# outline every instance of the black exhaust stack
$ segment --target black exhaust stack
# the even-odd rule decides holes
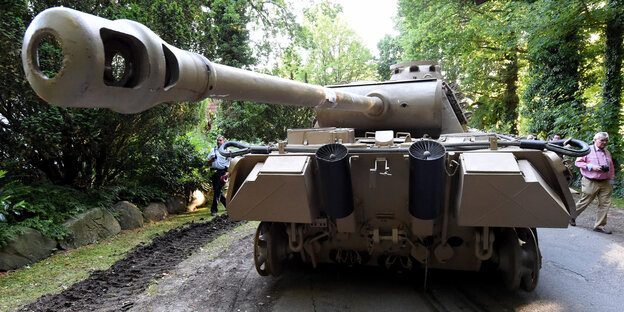
[[[445,172],[445,158],[446,152],[444,146],[436,141],[426,140],[421,140],[412,144],[409,149],[409,211],[411,215],[417,218],[427,220],[435,219],[441,212],[444,196]]]
[[[328,216],[334,218],[342,218],[351,214],[354,210],[353,201],[352,185],[348,157],[348,150],[343,144],[326,144],[317,150],[316,155],[316,160],[319,171],[321,195],[325,210]]]

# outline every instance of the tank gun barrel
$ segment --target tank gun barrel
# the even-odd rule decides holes
[[[51,104],[66,107],[106,107],[122,113],[134,113],[142,111],[163,102],[197,101],[206,98],[249,101],[265,103],[359,112],[374,116],[383,113],[384,103],[379,97],[355,94],[248,71],[211,62],[201,55],[180,49],[168,44],[144,25],[128,20],[109,20],[67,8],[51,8],[37,15],[26,31],[22,48],[22,60],[27,79],[38,95]],[[46,37],[51,35],[60,46],[63,53],[62,66],[53,77],[46,76],[40,67],[40,48]]]

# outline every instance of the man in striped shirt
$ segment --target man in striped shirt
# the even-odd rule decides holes
[[[609,135],[605,132],[597,132],[594,137],[594,145],[590,146],[590,154],[576,159],[575,165],[580,168],[582,176],[582,194],[581,198],[577,204],[577,215],[580,215],[595,198],[598,197],[598,204],[596,218],[594,225],[594,231],[606,234],[611,234],[611,231],[604,228],[607,222],[607,215],[611,202],[615,172],[613,162],[609,151],[605,149],[609,141]],[[570,221],[570,225],[575,226],[576,223],[573,217]]]

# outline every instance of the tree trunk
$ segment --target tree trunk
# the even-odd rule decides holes
[[[503,122],[509,125],[509,132],[512,134],[518,134],[517,123],[518,113],[519,97],[517,93],[518,87],[518,60],[517,52],[505,54],[505,58],[508,62],[504,69],[504,75],[503,79],[505,86],[505,92],[503,96],[503,106],[505,107],[504,118]]]

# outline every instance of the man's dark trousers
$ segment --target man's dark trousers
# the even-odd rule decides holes
[[[225,208],[226,202],[226,198],[222,193],[222,189],[225,184],[225,182],[220,179],[224,176],[227,171],[226,169],[217,169],[211,180],[213,189],[213,200],[211,208],[211,213],[216,213],[218,209],[217,208],[218,202],[221,201]]]

